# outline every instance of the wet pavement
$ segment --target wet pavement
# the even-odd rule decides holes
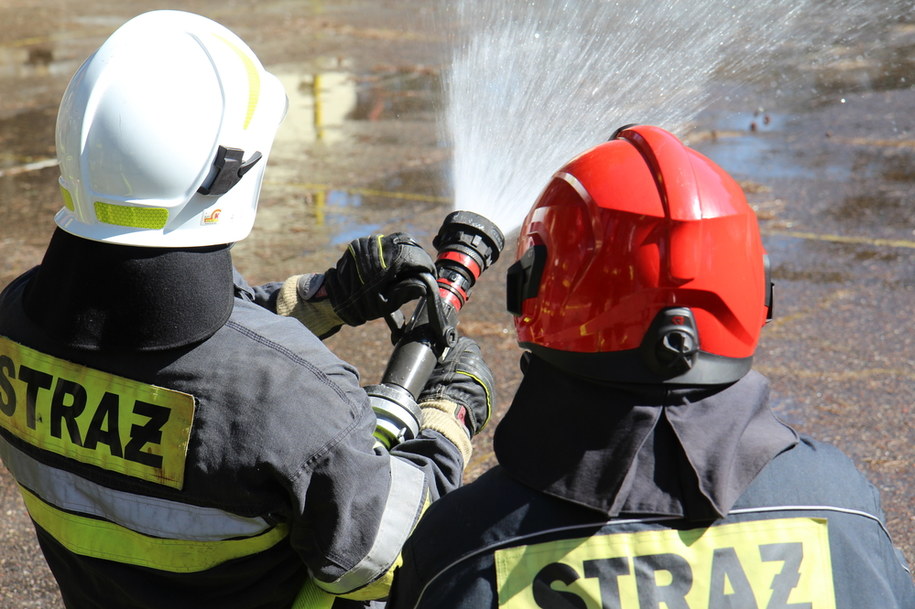
[[[785,58],[772,71],[808,70],[807,86],[788,91],[759,88],[719,97],[699,116],[687,139],[740,180],[759,215],[776,282],[775,319],[764,331],[756,366],[771,379],[776,412],[799,430],[835,444],[848,453],[881,491],[891,533],[910,561],[915,557],[915,496],[913,411],[915,344],[912,301],[915,296],[915,115],[910,111],[915,104],[915,24],[901,20],[878,25],[880,48],[831,47],[813,67],[802,54]],[[435,124],[443,102],[440,90],[445,35],[430,25],[429,2],[332,1],[285,1],[251,3],[192,1],[182,7],[217,19],[236,31],[286,84],[291,110],[273,152],[254,233],[234,250],[237,265],[253,283],[330,267],[349,239],[372,232],[410,231],[427,247],[452,203],[447,175],[450,153]],[[70,76],[89,53],[124,20],[157,4],[135,1],[31,0],[0,5],[0,196],[0,285],[40,261],[59,203],[53,155],[56,106]],[[30,523],[9,475],[0,469],[0,608],[61,607],[53,582],[36,545]],[[503,272],[510,261],[504,258],[482,278],[462,315],[460,330],[478,340],[497,378],[503,413],[520,377],[510,315],[504,312]],[[385,323],[375,322],[334,336],[328,345],[358,366],[367,384],[379,380],[391,348]],[[491,428],[477,439],[467,478],[472,479],[492,463]],[[718,83],[730,92],[734,83]]]

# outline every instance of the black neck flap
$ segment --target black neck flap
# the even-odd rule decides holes
[[[208,338],[226,322],[233,308],[232,263],[228,245],[188,248],[157,248],[125,246],[81,239],[58,228],[53,235],[41,266],[27,289],[25,300],[27,315],[53,339],[72,348],[85,350],[152,351],[182,347]]]
[[[514,478],[536,490],[598,511],[613,518],[622,514],[648,514],[683,517],[693,520],[710,520],[725,514],[756,475],[773,457],[797,443],[797,434],[774,416],[768,405],[768,381],[761,375],[752,371],[735,383],[716,387],[672,388],[661,385],[629,386],[597,384],[566,374],[534,355],[509,410],[497,428],[493,446],[499,462]]]

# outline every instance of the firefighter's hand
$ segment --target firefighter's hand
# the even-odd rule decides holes
[[[422,273],[435,274],[434,264],[430,256],[409,234],[395,233],[390,235],[374,235],[353,240],[334,268],[326,271],[324,285],[334,310],[343,322],[354,327],[391,313],[407,302],[423,295],[424,284],[417,277]]]
[[[439,410],[448,412],[462,423],[471,438],[482,430],[490,418],[495,400],[493,375],[483,359],[478,343],[469,338],[461,336],[444,360],[437,364],[419,397],[418,403],[424,410],[432,405]]]

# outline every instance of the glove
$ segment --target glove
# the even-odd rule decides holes
[[[326,295],[322,298],[317,296],[320,291],[324,281],[323,275],[317,274],[304,274],[290,277],[283,283],[277,293],[275,305],[277,314],[296,318],[322,340],[336,333],[343,324]]]
[[[387,236],[377,235],[356,239],[349,244],[347,251],[333,267],[325,273],[324,285],[334,311],[345,324],[356,326],[391,313],[407,302],[423,295],[424,284],[417,277],[422,273],[435,274],[434,264],[430,256],[409,234],[395,233]]]
[[[446,412],[462,423],[471,438],[483,429],[491,416],[495,396],[493,375],[483,359],[478,344],[470,338],[462,336],[451,349],[444,360],[436,365],[418,399],[419,406],[424,409],[434,404],[435,408]]]

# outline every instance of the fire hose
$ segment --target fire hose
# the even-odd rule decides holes
[[[380,383],[365,387],[378,421],[375,434],[376,438],[389,449],[401,442],[417,436],[423,418],[416,400],[437,363],[442,360],[457,341],[457,317],[470,295],[471,290],[482,273],[497,261],[504,246],[504,236],[496,225],[481,215],[467,211],[456,211],[447,216],[433,241],[437,254],[435,265],[436,274],[424,273],[419,278],[425,289],[409,321],[405,322],[398,311],[386,317],[391,330],[394,349]]]

